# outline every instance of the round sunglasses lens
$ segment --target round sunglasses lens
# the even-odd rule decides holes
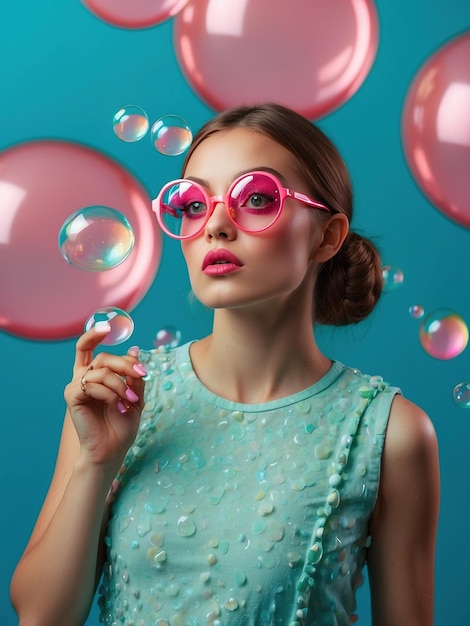
[[[201,189],[190,181],[178,181],[167,185],[162,192],[160,204],[160,211],[161,219],[165,227],[170,233],[179,237],[188,237],[193,235],[200,229],[202,221],[206,214],[207,209],[204,195]]]
[[[268,228],[275,220],[281,208],[281,199],[279,186],[276,181],[267,174],[257,173],[253,173],[240,178],[234,185],[230,194],[230,213],[235,222],[242,228],[248,231],[254,232]]]

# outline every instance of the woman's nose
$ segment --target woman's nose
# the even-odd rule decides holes
[[[228,208],[223,199],[217,198],[214,203],[212,212],[204,228],[205,235],[208,239],[212,239],[214,237],[220,237],[228,239],[233,239],[236,235],[236,226],[229,217]]]

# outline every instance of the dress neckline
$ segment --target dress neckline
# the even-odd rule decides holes
[[[262,403],[244,403],[232,401],[218,395],[207,388],[199,379],[196,374],[191,361],[190,352],[190,347],[197,340],[192,340],[180,346],[176,349],[176,362],[181,374],[186,378],[191,377],[192,390],[207,401],[223,409],[232,411],[257,412],[267,411],[292,405],[304,401],[317,395],[332,385],[343,372],[346,367],[338,361],[333,360],[331,366],[324,376],[313,384],[293,394]]]

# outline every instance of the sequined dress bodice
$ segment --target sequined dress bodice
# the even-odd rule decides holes
[[[108,556],[100,592],[101,622],[112,625],[143,626],[296,626],[345,625],[355,621],[355,592],[360,583],[368,539],[368,522],[376,501],[383,444],[392,398],[399,390],[384,383],[380,377],[367,376],[336,362],[320,381],[297,394],[262,404],[239,404],[216,396],[201,384],[191,367],[188,344],[174,349],[142,352],[140,358],[149,369],[146,385],[146,403],[139,432],[116,479],[107,538]]]

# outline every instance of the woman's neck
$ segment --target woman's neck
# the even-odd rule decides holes
[[[299,310],[277,312],[271,308],[256,315],[242,310],[216,310],[212,334],[191,346],[191,359],[197,376],[205,386],[218,395],[233,401],[245,403],[260,403],[293,394],[313,384],[327,372],[332,362],[320,352],[316,343],[310,318],[305,319],[301,306]]]

